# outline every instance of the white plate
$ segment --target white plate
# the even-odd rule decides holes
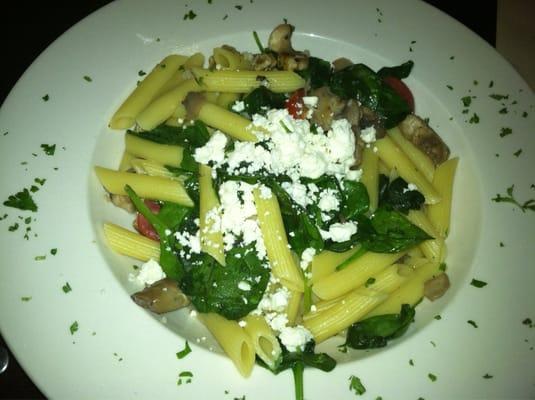
[[[448,270],[453,287],[441,301],[420,305],[415,322],[406,336],[382,351],[352,354],[330,374],[308,369],[305,374],[305,390],[307,399],[355,398],[349,387],[349,376],[358,376],[367,389],[365,398],[519,398],[535,396],[535,331],[521,321],[534,317],[535,212],[490,200],[514,184],[514,195],[522,202],[534,197],[534,96],[526,84],[492,48],[460,24],[423,3],[380,1],[243,2],[241,9],[221,1],[193,3],[133,0],[113,3],[78,23],[45,51],[20,79],[0,110],[1,200],[35,183],[33,178],[47,178],[34,197],[39,207],[37,214],[0,206],[0,216],[9,215],[0,222],[2,265],[0,269],[0,321],[2,334],[27,372],[47,396],[57,398],[242,398],[293,398],[293,384],[290,372],[275,376],[257,367],[249,380],[242,379],[226,358],[195,343],[196,320],[175,315],[166,326],[133,304],[127,295],[132,291],[126,279],[132,264],[104,248],[100,227],[103,220],[128,220],[105,203],[91,168],[95,164],[116,167],[122,150],[122,134],[106,129],[110,116],[133,87],[141,69],[146,71],[170,52],[190,53],[201,49],[206,55],[214,46],[226,43],[241,49],[256,50],[251,32],[257,30],[264,42],[272,28],[284,18],[296,26],[295,47],[327,59],[345,56],[376,68],[412,59],[416,66],[407,82],[415,93],[418,115],[427,116],[461,160],[456,184],[452,231],[449,240]],[[184,340],[175,331],[183,333],[194,351],[181,361],[174,354],[184,347]],[[193,373],[192,383],[177,385],[178,374],[186,370]],[[55,155],[47,156],[39,145],[56,144]],[[465,115],[461,97],[475,96]],[[479,289],[469,284],[474,277],[489,284]],[[198,16],[191,21],[182,18],[191,8]],[[77,320],[79,329],[72,336],[68,328]],[[490,98],[490,94],[510,95],[501,101]],[[512,134],[499,137],[503,127],[512,128]],[[67,281],[73,289],[67,294],[61,288]],[[13,233],[7,229],[17,221],[20,227]],[[467,122],[476,112],[480,123]],[[29,226],[19,217],[32,217]],[[30,225],[29,240],[22,238]],[[476,321],[476,329],[467,320]]]

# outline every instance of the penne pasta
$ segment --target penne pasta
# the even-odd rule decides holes
[[[326,276],[332,273],[336,270],[337,266],[345,262],[359,250],[359,247],[356,247],[345,252],[334,252],[325,250],[318,254],[314,256],[310,266],[312,275],[310,282],[314,283]]]
[[[458,158],[454,158],[446,161],[437,167],[434,179],[433,184],[443,199],[440,203],[428,206],[427,210],[427,214],[438,234],[439,235],[444,238],[448,235],[450,225],[453,187],[454,176],[458,163]]]
[[[104,223],[103,229],[106,242],[111,249],[120,254],[137,259],[141,261],[145,262],[151,259],[159,260],[160,254],[160,243],[141,235],[111,223]]]
[[[205,101],[199,109],[197,118],[206,124],[227,134],[236,139],[244,141],[255,141],[257,140],[256,136],[249,131],[248,128],[251,122],[247,119],[239,115],[214,104]]]
[[[178,55],[170,55],[157,64],[151,72],[139,84],[130,95],[122,104],[112,117],[109,126],[113,129],[125,129],[133,126],[138,115],[154,98],[159,91],[174,74],[178,69],[187,59],[187,57]]]
[[[423,152],[411,142],[403,136],[403,135],[397,126],[387,131],[388,135],[412,162],[421,173],[426,178],[428,182],[433,182],[433,178],[435,171],[435,167],[432,160]]]
[[[131,186],[134,191],[142,198],[174,202],[188,207],[192,207],[193,203],[181,183],[177,181],[161,177],[142,175],[134,173],[116,171],[101,167],[95,167],[95,171],[101,183],[108,192],[115,194],[126,195],[124,188],[127,185]]]
[[[239,326],[237,321],[228,320],[221,316],[214,313],[207,314],[198,314],[198,317],[208,329],[234,364],[242,376],[247,377],[251,374],[252,369],[254,365],[255,355],[255,348],[250,336]]]
[[[182,161],[183,153],[183,148],[179,146],[169,145],[156,143],[127,133],[125,136],[125,151],[129,154],[135,157],[139,157],[152,160],[161,163],[161,164],[175,167],[179,167]]]
[[[380,159],[370,146],[363,149],[362,158],[362,165],[361,163],[362,175],[360,181],[365,185],[368,192],[369,200],[369,208],[371,212],[375,211],[377,209],[379,196],[379,168],[378,164]]]
[[[262,316],[257,316],[249,315],[242,320],[245,322],[244,330],[250,338],[257,356],[271,368],[275,367],[277,361],[282,352],[278,341],[275,334]]]

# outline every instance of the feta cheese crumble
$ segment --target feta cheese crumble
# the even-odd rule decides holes
[[[372,126],[370,126],[366,128],[361,130],[360,137],[365,143],[370,144],[376,141],[376,129]]]
[[[320,234],[325,241],[329,239],[335,242],[344,242],[350,239],[352,235],[357,232],[357,222],[350,221],[343,223],[335,223],[329,226],[329,231],[320,230]]]
[[[300,325],[293,327],[283,327],[279,336],[282,344],[286,347],[289,352],[294,352],[298,350],[304,350],[305,344],[309,341],[313,339],[312,334],[307,329]]]
[[[159,263],[153,259],[151,259],[143,264],[136,275],[132,273],[129,276],[129,280],[135,282],[148,286],[167,277],[166,276]]]
[[[231,106],[232,110],[239,113],[245,110],[245,103],[242,101],[237,101]]]

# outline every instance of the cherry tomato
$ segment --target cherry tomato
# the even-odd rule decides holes
[[[286,100],[286,107],[290,115],[297,119],[304,119],[306,115],[306,108],[303,103],[304,89],[300,89],[295,91],[290,98]]]
[[[399,79],[395,77],[391,76],[383,77],[383,81],[389,86],[401,97],[406,101],[410,108],[413,113],[415,108],[414,98],[411,91],[406,84]]]
[[[159,241],[159,236],[150,223],[143,215],[138,212],[136,218],[134,225],[140,234],[154,240]],[[160,211],[160,205],[156,202],[149,200],[145,200],[144,202],[151,211],[156,214]]]

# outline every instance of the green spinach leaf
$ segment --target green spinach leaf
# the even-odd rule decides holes
[[[406,181],[399,177],[389,183],[388,178],[384,175],[380,175],[379,205],[399,211],[406,214],[412,209],[417,210],[421,208],[425,201],[424,196],[417,190],[408,190],[408,185]]]
[[[243,98],[246,112],[251,116],[257,114],[266,115],[267,110],[275,108],[280,109],[284,108],[285,106],[286,97],[281,93],[275,93],[271,91],[264,86],[260,86],[252,91]]]
[[[350,326],[348,330],[345,345],[355,349],[366,349],[377,348],[386,346],[389,340],[402,336],[406,331],[413,320],[415,315],[415,309],[407,304],[403,304],[399,314],[391,314],[375,316],[356,323]]]
[[[407,78],[410,74],[414,65],[414,61],[410,60],[406,62],[397,66],[389,67],[383,67],[376,73],[382,78],[389,76],[393,76],[401,80]]]
[[[182,259],[186,266],[186,272],[181,283],[181,288],[188,296],[197,310],[203,313],[215,312],[229,319],[235,320],[245,316],[257,307],[266,289],[269,278],[269,271],[257,256],[254,247],[254,243],[246,246],[236,247],[227,252],[225,258],[226,266],[220,265],[216,260],[206,253],[190,255],[190,260]]]
[[[332,92],[345,99],[352,98],[376,112],[383,121],[387,129],[394,127],[406,117],[411,111],[406,101],[397,94],[394,90],[384,83],[381,77],[366,65],[362,64],[353,64],[333,74],[330,81],[330,87]]]
[[[296,72],[302,77],[309,82],[310,88],[313,89],[328,85],[332,74],[331,64],[327,61],[320,58],[314,57],[309,57],[308,67],[304,70]]]
[[[341,210],[341,214],[345,220],[350,220],[367,212],[369,207],[369,196],[366,188],[364,184],[360,182],[349,181],[345,180],[343,184],[342,194],[343,196],[343,201]]]

